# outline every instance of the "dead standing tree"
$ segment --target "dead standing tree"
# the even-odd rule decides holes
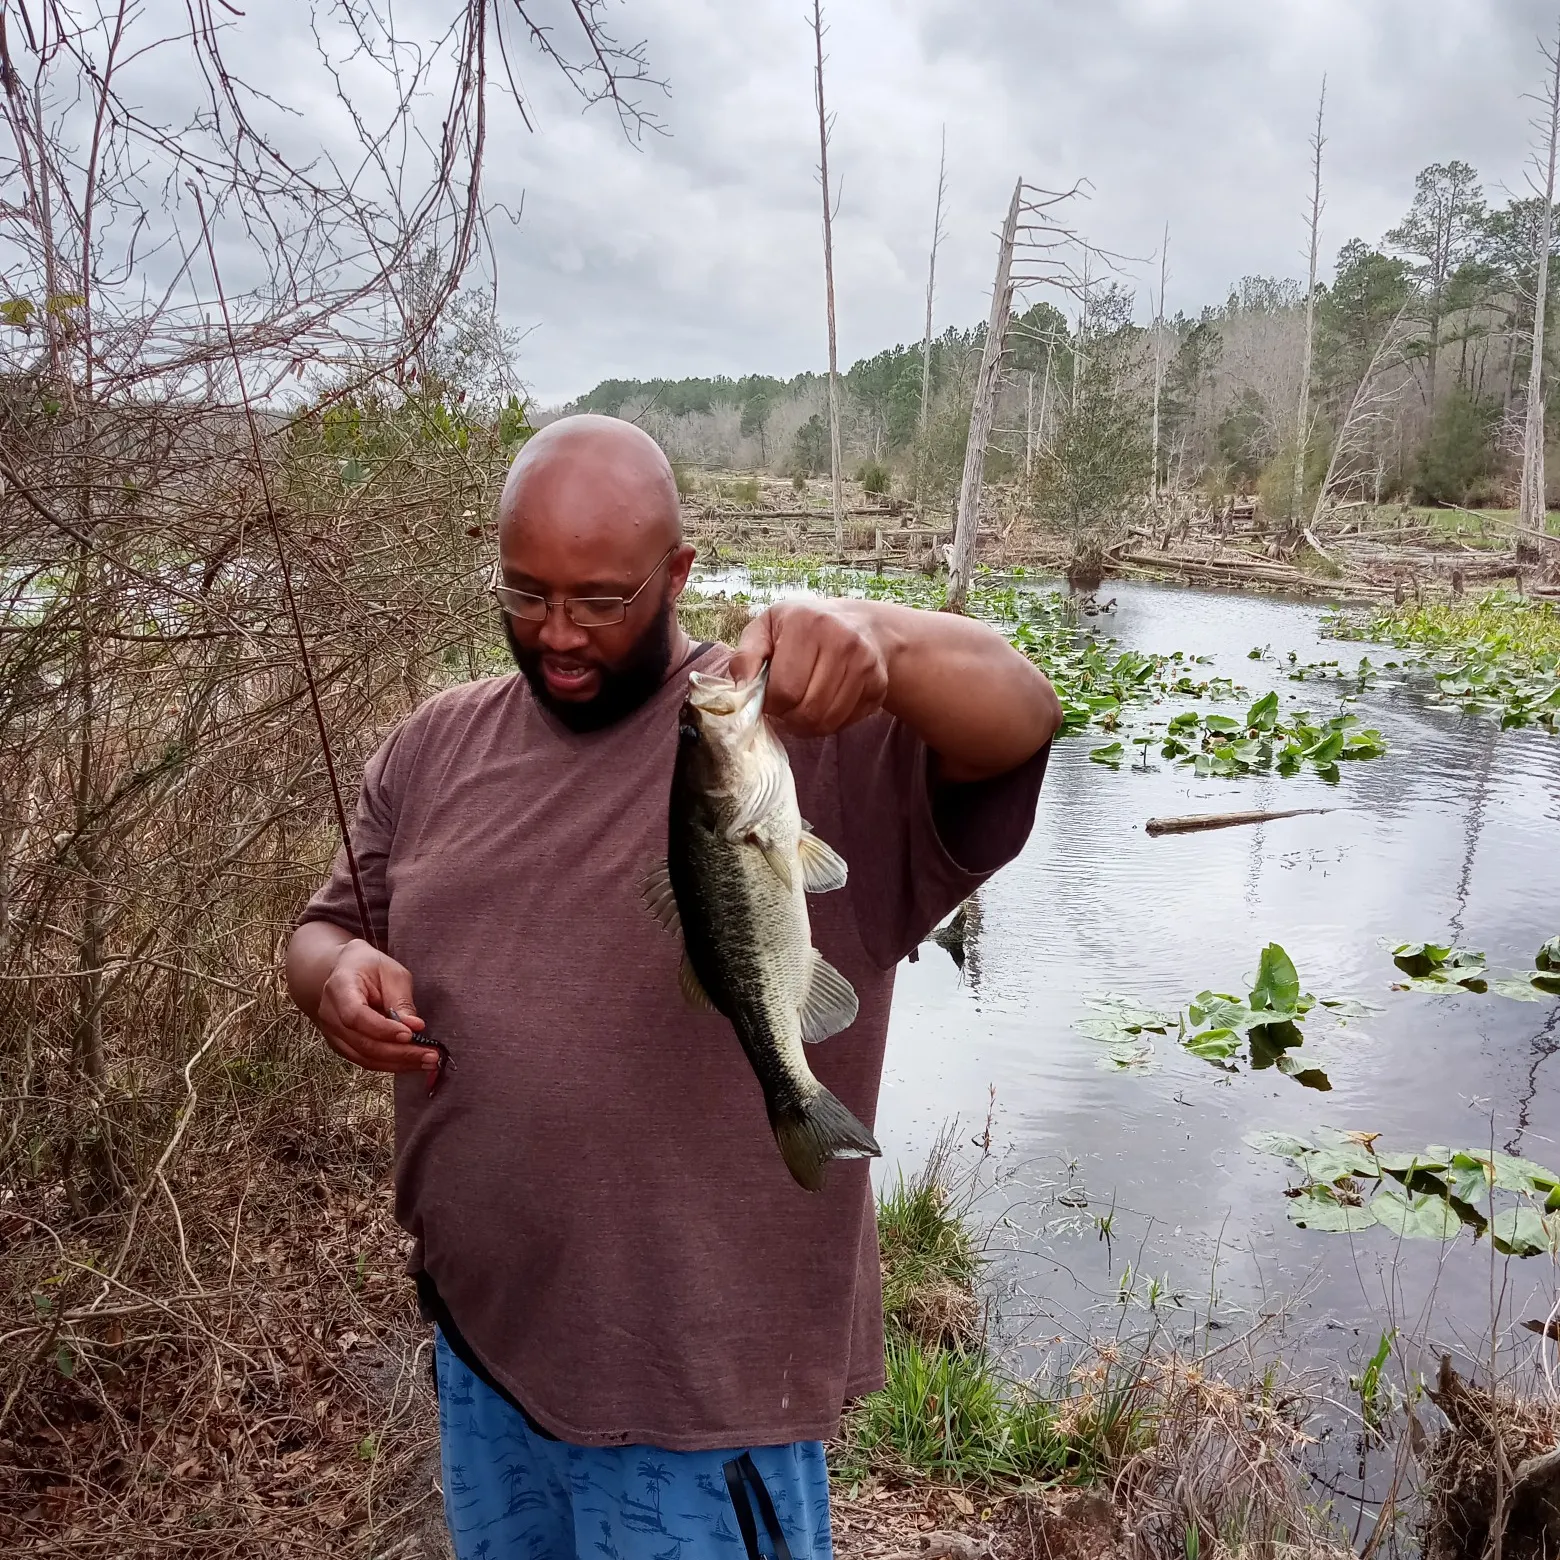
[[[1531,358],[1524,430],[1519,512],[1519,524],[1540,536],[1546,532],[1545,413],[1543,370],[1546,330],[1547,288],[1552,242],[1557,152],[1560,148],[1560,33],[1553,48],[1541,45],[1541,51],[1551,70],[1550,87],[1544,102],[1547,118],[1540,126],[1547,140],[1542,210],[1534,258],[1535,272],[1534,309]]]
[[[917,472],[916,485],[918,518],[925,523],[926,447],[930,406],[933,317],[937,252],[943,235],[943,208],[946,190],[946,126],[942,131],[934,225],[929,257],[921,389],[917,437]]]
[[[1312,188],[1309,217],[1308,282],[1306,295],[1303,354],[1298,399],[1289,517],[1292,528],[1303,524],[1306,459],[1311,435],[1310,390],[1315,333],[1315,313],[1322,190],[1321,180],[1326,77],[1324,76],[1318,103],[1315,129],[1312,139]]]
[[[1068,249],[1081,245],[1076,233],[1055,221],[1054,210],[1080,193],[1081,183],[1061,193],[1026,185],[1021,177],[1015,185],[1001,233],[990,315],[972,400],[971,418],[958,502],[946,602],[947,610],[962,612],[973,573],[985,455],[996,412],[1013,298],[1018,290],[1037,285],[1050,285],[1075,293],[1079,282],[1070,264],[1062,257]],[[1082,245],[1086,254],[1098,253],[1088,246]]]
[[[825,105],[822,44],[824,32],[820,0],[814,0],[812,26],[815,44],[815,101],[819,127],[820,161],[819,167],[823,206],[823,235],[825,270],[828,347],[828,403],[830,428],[832,505],[836,551],[844,547],[842,470],[835,297],[832,245],[832,224],[836,206],[828,172],[828,148],[832,127]]]

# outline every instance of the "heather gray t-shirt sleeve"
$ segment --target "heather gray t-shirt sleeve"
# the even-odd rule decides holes
[[[983,781],[932,788],[927,744],[900,721],[877,715],[845,730],[838,736],[838,775],[852,905],[865,951],[880,967],[889,968],[912,951],[941,920],[1021,850],[1030,833],[1049,754],[1048,744],[1010,772]]]

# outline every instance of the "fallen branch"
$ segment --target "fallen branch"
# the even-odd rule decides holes
[[[1176,817],[1150,818],[1145,825],[1146,831],[1150,836],[1196,832],[1260,823],[1297,816],[1327,813],[1338,809],[1309,807],[1284,810],[1246,811]]]

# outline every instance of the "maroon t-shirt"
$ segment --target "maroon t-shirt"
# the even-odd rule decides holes
[[[845,1400],[883,1384],[880,1266],[867,1162],[835,1162],[822,1194],[803,1192],[788,1174],[768,1127],[760,1088],[727,1021],[686,1007],[676,977],[681,945],[643,907],[641,879],[665,855],[669,790],[686,676],[679,672],[637,712],[604,732],[574,735],[542,708],[518,674],[472,682],[432,697],[394,731],[366,768],[353,833],[369,903],[385,949],[412,972],[417,1010],[456,1061],[432,1098],[418,1073],[396,1078],[396,1216],[414,1239],[411,1270],[426,1269],[471,1351],[544,1428],[573,1443],[695,1450],[829,1438]],[[861,1009],[852,1027],[807,1051],[814,1073],[868,1125],[874,1121],[895,967],[930,928],[1021,847],[1030,829],[1046,754],[1001,779],[953,789],[932,813],[926,747],[904,726],[880,713],[828,739],[787,741],[803,816],[849,863],[848,888],[809,899],[815,945],[855,986]],[[302,916],[361,931],[343,856]],[[688,665],[722,670],[730,652],[714,646]]]

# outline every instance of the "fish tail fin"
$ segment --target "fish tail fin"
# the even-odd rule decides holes
[[[834,1094],[824,1088],[808,1102],[781,1110],[773,1118],[773,1128],[779,1149],[795,1181],[809,1192],[823,1189],[825,1165],[832,1159],[879,1157],[882,1151],[874,1136]]]

